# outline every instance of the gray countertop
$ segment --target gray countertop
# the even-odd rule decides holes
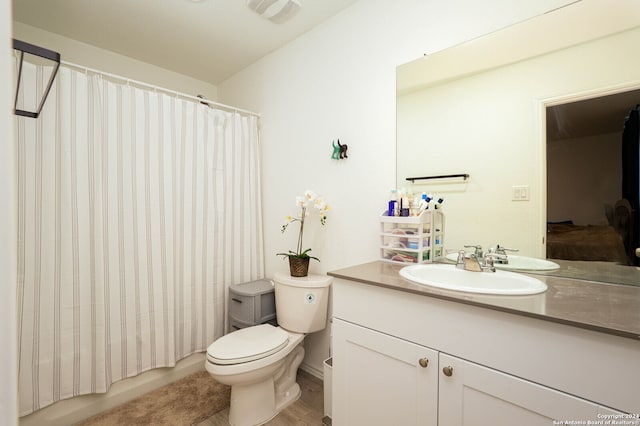
[[[498,296],[443,290],[414,283],[403,278],[398,273],[405,265],[397,264],[381,261],[367,263],[329,272],[328,275],[375,286],[463,303],[588,329],[633,339],[640,340],[640,287],[596,282],[584,280],[540,275],[529,275],[547,283],[548,289],[545,293],[527,296]]]

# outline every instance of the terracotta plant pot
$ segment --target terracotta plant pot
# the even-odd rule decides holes
[[[304,258],[291,256],[289,257],[290,275],[293,277],[304,277],[308,275],[308,271],[310,258],[308,257],[302,257]]]

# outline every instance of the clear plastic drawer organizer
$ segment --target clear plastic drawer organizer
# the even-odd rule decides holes
[[[399,216],[388,216],[386,210],[380,217],[381,232],[380,237],[381,244],[380,249],[382,260],[397,263],[429,263],[443,257],[444,216],[440,210],[423,210],[418,216],[403,217]]]

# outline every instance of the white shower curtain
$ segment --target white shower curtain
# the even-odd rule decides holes
[[[158,367],[172,366],[181,358],[205,348],[224,333],[224,298],[229,285],[264,277],[257,120],[256,116],[222,111],[178,97],[109,81],[105,78],[62,67],[39,119],[16,118],[18,205],[18,310],[20,415],[26,415],[56,401],[78,395],[107,391],[113,382]],[[23,72],[39,74],[38,86],[45,85],[41,72],[27,67]],[[38,88],[25,88],[28,97]]]

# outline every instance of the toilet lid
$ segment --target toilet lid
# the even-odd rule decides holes
[[[207,350],[207,354],[210,361],[216,364],[237,364],[252,361],[263,358],[277,352],[285,346],[288,342],[288,333],[279,327],[275,327],[269,324],[263,324],[238,330],[222,337],[210,345]]]

